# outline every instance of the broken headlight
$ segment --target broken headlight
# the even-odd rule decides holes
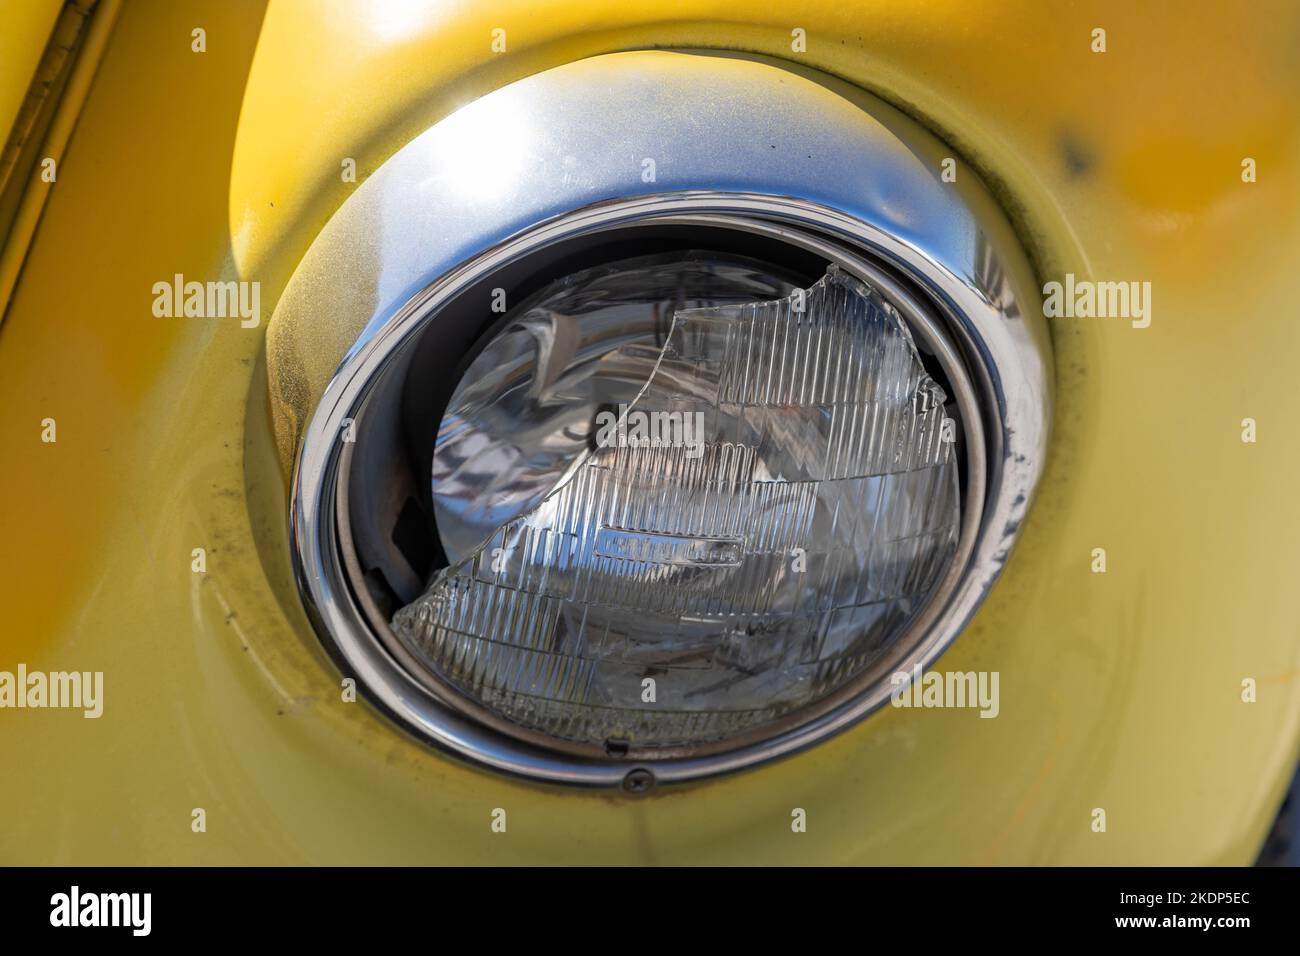
[[[414,656],[444,681],[507,721],[554,737],[613,749],[702,745],[754,730],[798,711],[852,681],[882,656],[929,597],[956,549],[960,514],[954,421],[945,414],[945,392],[926,370],[905,320],[873,287],[835,268],[806,290],[744,265],[699,255],[675,260],[623,263],[567,277],[520,307],[470,364],[443,417],[433,458],[431,489],[435,521],[450,564],[437,572],[422,595],[396,613],[392,627]]]

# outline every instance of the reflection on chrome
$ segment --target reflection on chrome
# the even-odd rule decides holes
[[[617,295],[630,271],[622,266],[581,276],[531,306],[481,353],[444,420],[433,470],[439,529],[453,552],[485,528],[476,545],[436,575],[423,596],[397,613],[393,629],[412,652],[444,679],[510,721],[561,738],[590,743],[621,741],[652,747],[713,741],[765,724],[829,694],[877,662],[931,593],[956,550],[960,517],[957,468],[943,390],[925,371],[905,321],[877,291],[834,267],[815,286],[766,301],[698,305],[712,296],[731,299],[776,281],[756,271],[696,261],[649,270],[670,283],[625,308]],[[703,453],[672,443],[591,444],[595,409],[625,402],[624,413],[702,415]],[[678,304],[665,324],[662,307],[674,282]]]
[[[782,297],[792,292],[795,284],[750,259],[687,252],[635,258],[581,272],[552,283],[524,302],[466,370],[441,422],[433,459],[432,498],[436,526],[447,558],[453,563],[478,546],[506,522],[536,506],[588,446],[602,413],[633,401],[655,368],[675,311]]]
[[[429,744],[491,768],[547,782],[615,787],[649,775],[656,787],[756,766],[841,733],[889,700],[889,673],[932,664],[970,621],[1012,554],[1044,468],[1052,410],[1052,353],[1037,282],[1014,232],[975,175],[941,183],[930,160],[952,154],[948,146],[880,100],[827,76],[757,58],[643,51],[584,58],[512,83],[467,105],[410,142],[367,178],[323,229],[281,297],[268,332],[273,407],[282,452],[297,452],[291,509],[292,557],[303,602],[326,647],[386,713]],[[400,561],[378,521],[367,527],[364,489],[407,496],[431,479],[425,456],[437,425],[404,431],[405,447],[391,455],[392,482],[374,489],[373,459],[337,437],[350,419],[361,436],[381,436],[411,423],[392,396],[418,393],[421,382],[407,379],[417,350],[460,329],[464,298],[498,286],[516,290],[522,274],[551,275],[552,255],[595,263],[651,251],[710,248],[719,234],[726,249],[786,246],[806,256],[796,281],[806,285],[809,254],[868,283],[905,316],[925,361],[941,375],[958,418],[962,500],[956,553],[926,606],[873,667],[790,715],[718,741],[678,747],[604,747],[556,738],[503,718],[445,680],[390,627],[392,605],[369,578],[381,571],[403,603],[420,590],[415,565]],[[494,151],[524,160],[489,194],[470,156]],[[660,155],[672,150],[653,183],[636,176],[636,158]],[[727,560],[729,544],[709,542],[685,552]],[[611,532],[599,549],[635,548]],[[644,546],[653,554],[674,553],[672,542]],[[485,521],[484,537],[505,522]]]

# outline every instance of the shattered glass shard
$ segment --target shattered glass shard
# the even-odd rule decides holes
[[[905,321],[874,289],[833,267],[822,280],[779,300],[678,310],[649,377],[602,440],[578,453],[562,478],[536,505],[502,523],[490,539],[437,573],[423,595],[396,614],[392,626],[401,640],[441,678],[509,721],[561,738],[598,744],[613,739],[651,747],[713,741],[762,725],[828,695],[873,664],[924,604],[957,548],[960,502],[951,427],[945,436],[944,392],[926,373]],[[649,440],[628,438],[654,414],[667,423],[696,422],[698,439],[673,441],[673,427]]]

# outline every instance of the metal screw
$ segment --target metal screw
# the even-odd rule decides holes
[[[652,789],[655,783],[655,778],[652,772],[643,768],[638,768],[630,771],[624,777],[622,785],[624,790],[630,793],[645,793]]]

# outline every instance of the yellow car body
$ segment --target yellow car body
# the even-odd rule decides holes
[[[1294,4],[1048,4],[813,0],[797,9],[704,0],[502,0],[489,4],[282,0],[99,0],[49,134],[60,151],[54,183],[33,172],[3,250],[14,275],[0,326],[1,669],[104,671],[104,716],[49,710],[0,710],[0,762],[11,774],[0,794],[0,862],[76,864],[769,863],[860,864],[1247,864],[1255,859],[1295,769],[1300,738],[1300,639],[1290,582],[1300,563],[1300,444],[1292,436],[1300,292],[1300,73],[1293,58],[1300,11]],[[266,317],[321,227],[362,181],[405,143],[459,107],[518,78],[608,51],[689,48],[760,54],[823,71],[877,94],[929,127],[999,198],[1043,282],[1064,274],[1152,282],[1152,324],[1051,318],[1056,404],[1048,468],[1003,576],[942,661],[953,670],[997,668],[1005,695],[998,719],[887,708],[818,747],[758,769],[638,797],[534,785],[462,764],[409,738],[367,705],[342,700],[337,673],[300,608],[285,554],[286,475],[261,449],[267,428],[264,329],[154,316],[151,286],[176,274],[260,280]],[[12,125],[62,5],[32,0],[6,7],[0,82],[0,121]],[[206,574],[192,572],[192,549],[207,549]],[[791,809],[806,810],[807,832],[791,832]],[[498,807],[510,815],[507,834],[490,827]],[[340,179],[343,159],[355,159],[356,184]],[[57,442],[41,441],[45,419],[57,422]],[[1243,419],[1257,422],[1257,441],[1243,442]],[[1094,29],[1106,30],[1107,51],[1093,52]]]

